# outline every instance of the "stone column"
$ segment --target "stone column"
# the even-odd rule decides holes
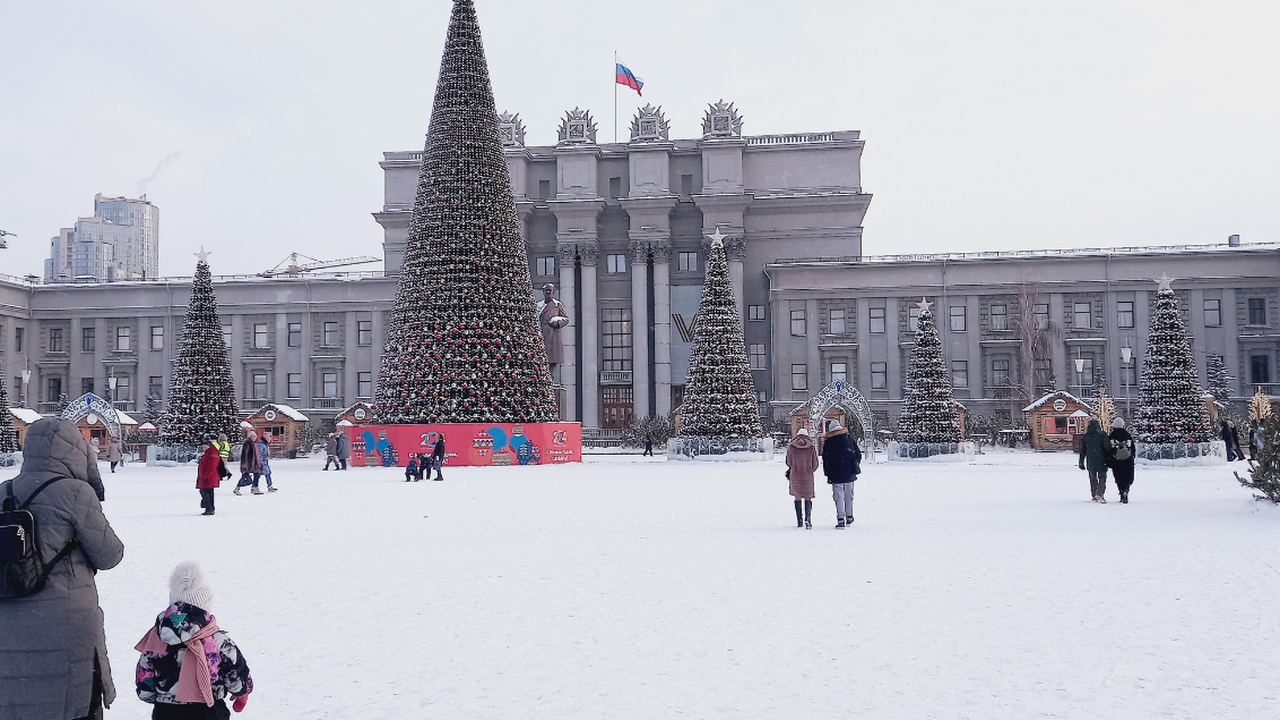
[[[564,306],[571,321],[562,331],[565,348],[564,356],[565,361],[560,367],[555,380],[564,387],[563,404],[560,409],[560,417],[567,421],[580,421],[575,412],[577,394],[576,373],[577,317],[574,305],[575,289],[576,245],[562,245],[558,247],[559,275],[560,279],[557,296]]]
[[[601,416],[599,382],[599,329],[597,317],[597,282],[598,246],[595,242],[578,245],[578,252],[581,263],[582,299],[580,336],[582,344],[582,394],[583,416],[581,420],[584,428],[599,429]]]
[[[649,243],[633,242],[631,246],[632,276],[632,323],[633,389],[634,399],[633,412],[635,417],[641,418],[653,415],[649,404],[648,323],[648,269]]]
[[[654,378],[656,390],[656,400],[655,415],[668,416],[672,410],[671,403],[671,318],[669,266],[671,253],[671,245],[668,241],[652,245],[653,264],[654,310],[655,333],[654,338],[655,354]]]
[[[746,244],[742,235],[726,238],[724,242],[728,263],[729,273],[741,321],[746,319],[747,312],[745,305],[744,286],[744,265],[746,258]]]

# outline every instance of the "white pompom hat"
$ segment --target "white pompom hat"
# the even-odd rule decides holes
[[[213,598],[212,592],[205,582],[200,566],[193,561],[185,561],[177,565],[170,576],[170,603],[181,602],[200,608],[210,612]]]

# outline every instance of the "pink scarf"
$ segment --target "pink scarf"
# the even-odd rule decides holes
[[[210,622],[184,643],[188,653],[181,667],[177,689],[176,698],[179,702],[186,703],[202,702],[207,706],[213,706],[215,702],[212,689],[212,671],[209,656],[216,654],[217,644],[211,636],[220,630],[211,615]],[[165,655],[169,650],[169,645],[159,638],[157,630],[153,627],[135,647],[136,651],[160,655]],[[200,662],[191,662],[193,656],[199,658]]]

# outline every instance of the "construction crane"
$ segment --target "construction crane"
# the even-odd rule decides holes
[[[287,258],[268,270],[258,273],[260,277],[268,278],[284,275],[293,276],[317,270],[376,262],[380,262],[380,258],[369,256],[360,256],[324,261],[294,252]]]
[[[5,236],[16,237],[16,234],[4,230],[0,230],[0,249],[5,249],[7,246],[7,241],[5,240]]]

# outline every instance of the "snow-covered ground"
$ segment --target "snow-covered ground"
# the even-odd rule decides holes
[[[971,465],[870,464],[856,487],[857,522],[850,530],[834,531],[833,504],[820,483],[813,531],[797,530],[780,462],[734,465],[664,462],[662,458],[592,457],[582,466],[447,469],[446,481],[407,484],[395,468],[321,472],[315,460],[273,461],[278,494],[236,497],[224,485],[215,517],[200,517],[193,469],[129,467],[107,478],[107,515],[126,544],[126,560],[98,577],[119,698],[109,719],[150,717],[132,691],[133,646],[167,602],[166,575],[177,561],[202,561],[217,596],[214,613],[245,651],[258,686],[244,716],[268,718],[902,718],[1274,718],[1280,697],[1280,510],[1252,501],[1225,468],[1139,468],[1130,505],[1090,503],[1087,478],[1068,454],[1005,453],[981,456]]]

